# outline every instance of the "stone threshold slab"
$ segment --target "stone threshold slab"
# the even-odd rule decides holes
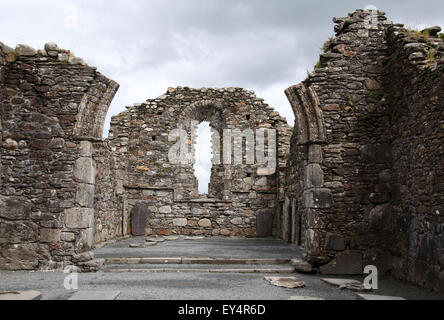
[[[168,273],[166,272],[175,273],[253,273],[276,274],[287,274],[294,273],[294,268],[283,268],[275,269],[271,268],[263,269],[251,269],[247,268],[243,269],[209,269],[191,268],[187,269],[175,268],[153,268],[151,269],[109,269],[103,270],[103,272],[112,273],[125,273],[129,272],[134,273],[138,272],[143,273]]]
[[[235,258],[221,258],[199,257],[146,257],[142,258],[105,258],[105,264],[229,264],[256,265],[267,264],[265,265],[274,264],[282,264],[289,263],[292,259],[258,258],[251,258],[247,259]]]

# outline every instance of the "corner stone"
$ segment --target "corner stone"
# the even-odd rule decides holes
[[[94,209],[86,208],[73,208],[65,210],[65,227],[73,229],[83,229],[88,228],[93,226],[94,213]]]
[[[331,207],[333,203],[332,195],[330,189],[322,188],[315,188],[317,189],[312,189],[305,191],[303,195],[304,197],[305,207],[307,208],[320,209],[327,209]]]

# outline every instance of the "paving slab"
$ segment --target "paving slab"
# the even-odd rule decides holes
[[[361,282],[356,280],[350,279],[329,278],[321,278],[322,281],[331,285],[337,286],[339,287],[344,285],[355,284],[361,284]]]
[[[274,286],[282,287],[291,289],[305,287],[305,283],[303,281],[299,281],[296,277],[265,277],[264,279]]]
[[[96,291],[80,290],[82,291],[78,291],[71,296],[68,300],[116,300],[118,299],[120,295],[120,291],[116,290],[106,291]]]
[[[366,289],[363,284],[362,282],[356,280],[348,279],[328,278],[321,278],[321,280],[331,285],[338,286],[340,290],[341,289],[348,289],[354,291],[369,291],[372,289]]]
[[[379,301],[386,300],[406,300],[405,298],[394,296],[373,295],[369,294],[365,294],[357,293],[356,296],[357,296],[357,300],[375,300]]]
[[[38,291],[28,290],[30,291],[16,291],[0,292],[0,300],[40,300],[41,298],[41,293]]]

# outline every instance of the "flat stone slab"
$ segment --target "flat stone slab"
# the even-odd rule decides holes
[[[252,258],[248,259],[232,258],[223,258],[201,257],[151,257],[131,258],[123,257],[121,258],[109,258],[105,259],[106,264],[176,264],[206,264],[217,265],[221,264],[234,265],[277,265],[289,263],[290,259],[282,259]]]
[[[120,291],[117,290],[113,291],[86,291],[81,290],[83,291],[78,291],[72,295],[69,299],[70,300],[116,300],[118,299],[120,295]]]
[[[345,279],[327,278],[321,278],[321,280],[328,284],[340,287],[340,286],[344,285],[353,284],[361,284],[361,282],[356,280],[349,279]]]
[[[129,245],[130,248],[145,248],[151,246],[157,245],[157,243],[155,240],[154,242],[138,243],[134,243]]]
[[[379,301],[386,300],[406,300],[405,298],[394,296],[373,295],[369,294],[365,294],[357,293],[356,296],[357,296],[357,300],[375,300]]]
[[[195,265],[194,267],[188,268],[175,267],[171,268],[156,267],[152,268],[137,268],[133,267],[125,268],[118,268],[112,267],[107,269],[103,269],[102,272],[113,273],[125,273],[129,272],[134,273],[191,273],[195,272],[202,273],[231,273],[244,274],[248,273],[271,274],[292,274],[294,271],[293,267],[285,268],[226,268],[222,266],[217,266],[220,268],[211,268],[205,267],[206,265]]]
[[[351,279],[346,279],[326,278],[321,278],[321,280],[328,284],[332,285],[337,286],[341,289],[348,289],[354,291],[371,291],[366,289],[365,290],[363,283],[359,281]]]
[[[180,240],[181,238],[180,236],[176,236],[172,235],[173,236],[164,236],[165,240],[169,241],[173,241]]]
[[[202,240],[206,239],[205,237],[201,236],[185,236],[181,239],[186,240]]]
[[[16,291],[0,292],[0,300],[40,300],[41,298],[41,293],[38,291],[34,291],[30,290],[28,291]]]
[[[273,285],[281,287],[289,288],[293,289],[294,288],[298,288],[305,287],[305,283],[303,281],[299,281],[296,277],[265,277],[264,279],[269,282]]]
[[[146,237],[146,242],[153,242],[157,243],[164,242],[166,241],[164,237],[148,237],[147,239]]]
[[[316,297],[302,296],[291,296],[289,300],[305,301],[314,300],[324,300],[326,299]]]

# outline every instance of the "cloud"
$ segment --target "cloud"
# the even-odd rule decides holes
[[[333,32],[332,16],[345,16],[348,12],[371,5],[386,11],[389,19],[414,27],[444,25],[442,15],[444,4],[443,0],[405,1],[367,1],[346,0],[338,2],[314,0],[282,0],[278,1],[258,0],[168,0],[142,0],[122,1],[114,0],[39,0],[16,0],[2,3],[2,17],[0,21],[1,41],[12,46],[18,43],[25,43],[41,49],[46,41],[55,41],[61,47],[70,49],[89,64],[97,66],[99,71],[120,84],[120,88],[112,103],[106,119],[105,135],[108,129],[110,117],[124,110],[124,106],[156,97],[165,92],[168,86],[213,87],[237,86],[255,90],[258,97],[262,97],[293,124],[294,116],[284,94],[286,88],[303,80],[307,71],[311,71],[318,58],[322,44]]]

